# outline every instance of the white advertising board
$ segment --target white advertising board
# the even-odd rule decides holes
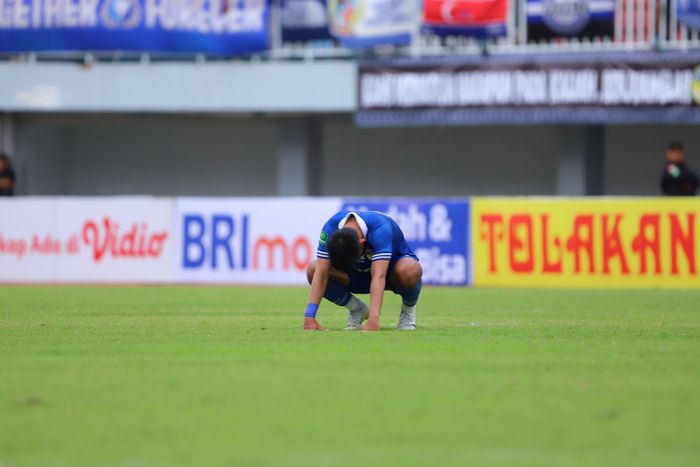
[[[7,283],[55,282],[60,283],[157,283],[174,281],[175,247],[172,231],[174,208],[174,201],[170,199],[140,198],[28,198],[0,202],[0,281]]]
[[[175,229],[177,252],[177,282],[193,283],[287,284],[301,285],[306,283],[306,267],[316,256],[316,250],[321,229],[325,222],[340,209],[343,201],[339,198],[310,199],[306,198],[251,198],[247,199],[225,198],[178,198],[177,203]]]

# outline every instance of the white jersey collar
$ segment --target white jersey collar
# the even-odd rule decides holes
[[[339,222],[338,227],[340,229],[344,228],[350,216],[354,216],[354,217],[358,224],[362,232],[364,237],[366,237],[368,229],[365,222],[358,214],[354,212],[350,212]]]

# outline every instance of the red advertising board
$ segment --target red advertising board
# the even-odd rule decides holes
[[[425,0],[423,8],[423,20],[424,28],[439,35],[504,35],[508,4],[507,0]]]

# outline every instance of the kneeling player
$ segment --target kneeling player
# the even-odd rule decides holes
[[[322,297],[349,310],[346,330],[362,330],[362,320],[367,320],[364,330],[378,331],[384,290],[390,290],[401,296],[403,300],[398,327],[399,330],[414,330],[416,326],[416,306],[422,286],[422,269],[417,258],[408,245],[397,223],[389,217],[377,212],[358,212],[340,211],[323,226],[316,259],[308,266],[307,275],[311,287],[304,322],[304,330],[325,330],[315,318]],[[370,307],[355,297],[353,293],[370,294]]]

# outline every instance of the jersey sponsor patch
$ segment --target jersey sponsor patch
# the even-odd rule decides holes
[[[327,233],[322,231],[320,237],[320,244],[322,245],[326,245],[328,239],[328,235]]]

